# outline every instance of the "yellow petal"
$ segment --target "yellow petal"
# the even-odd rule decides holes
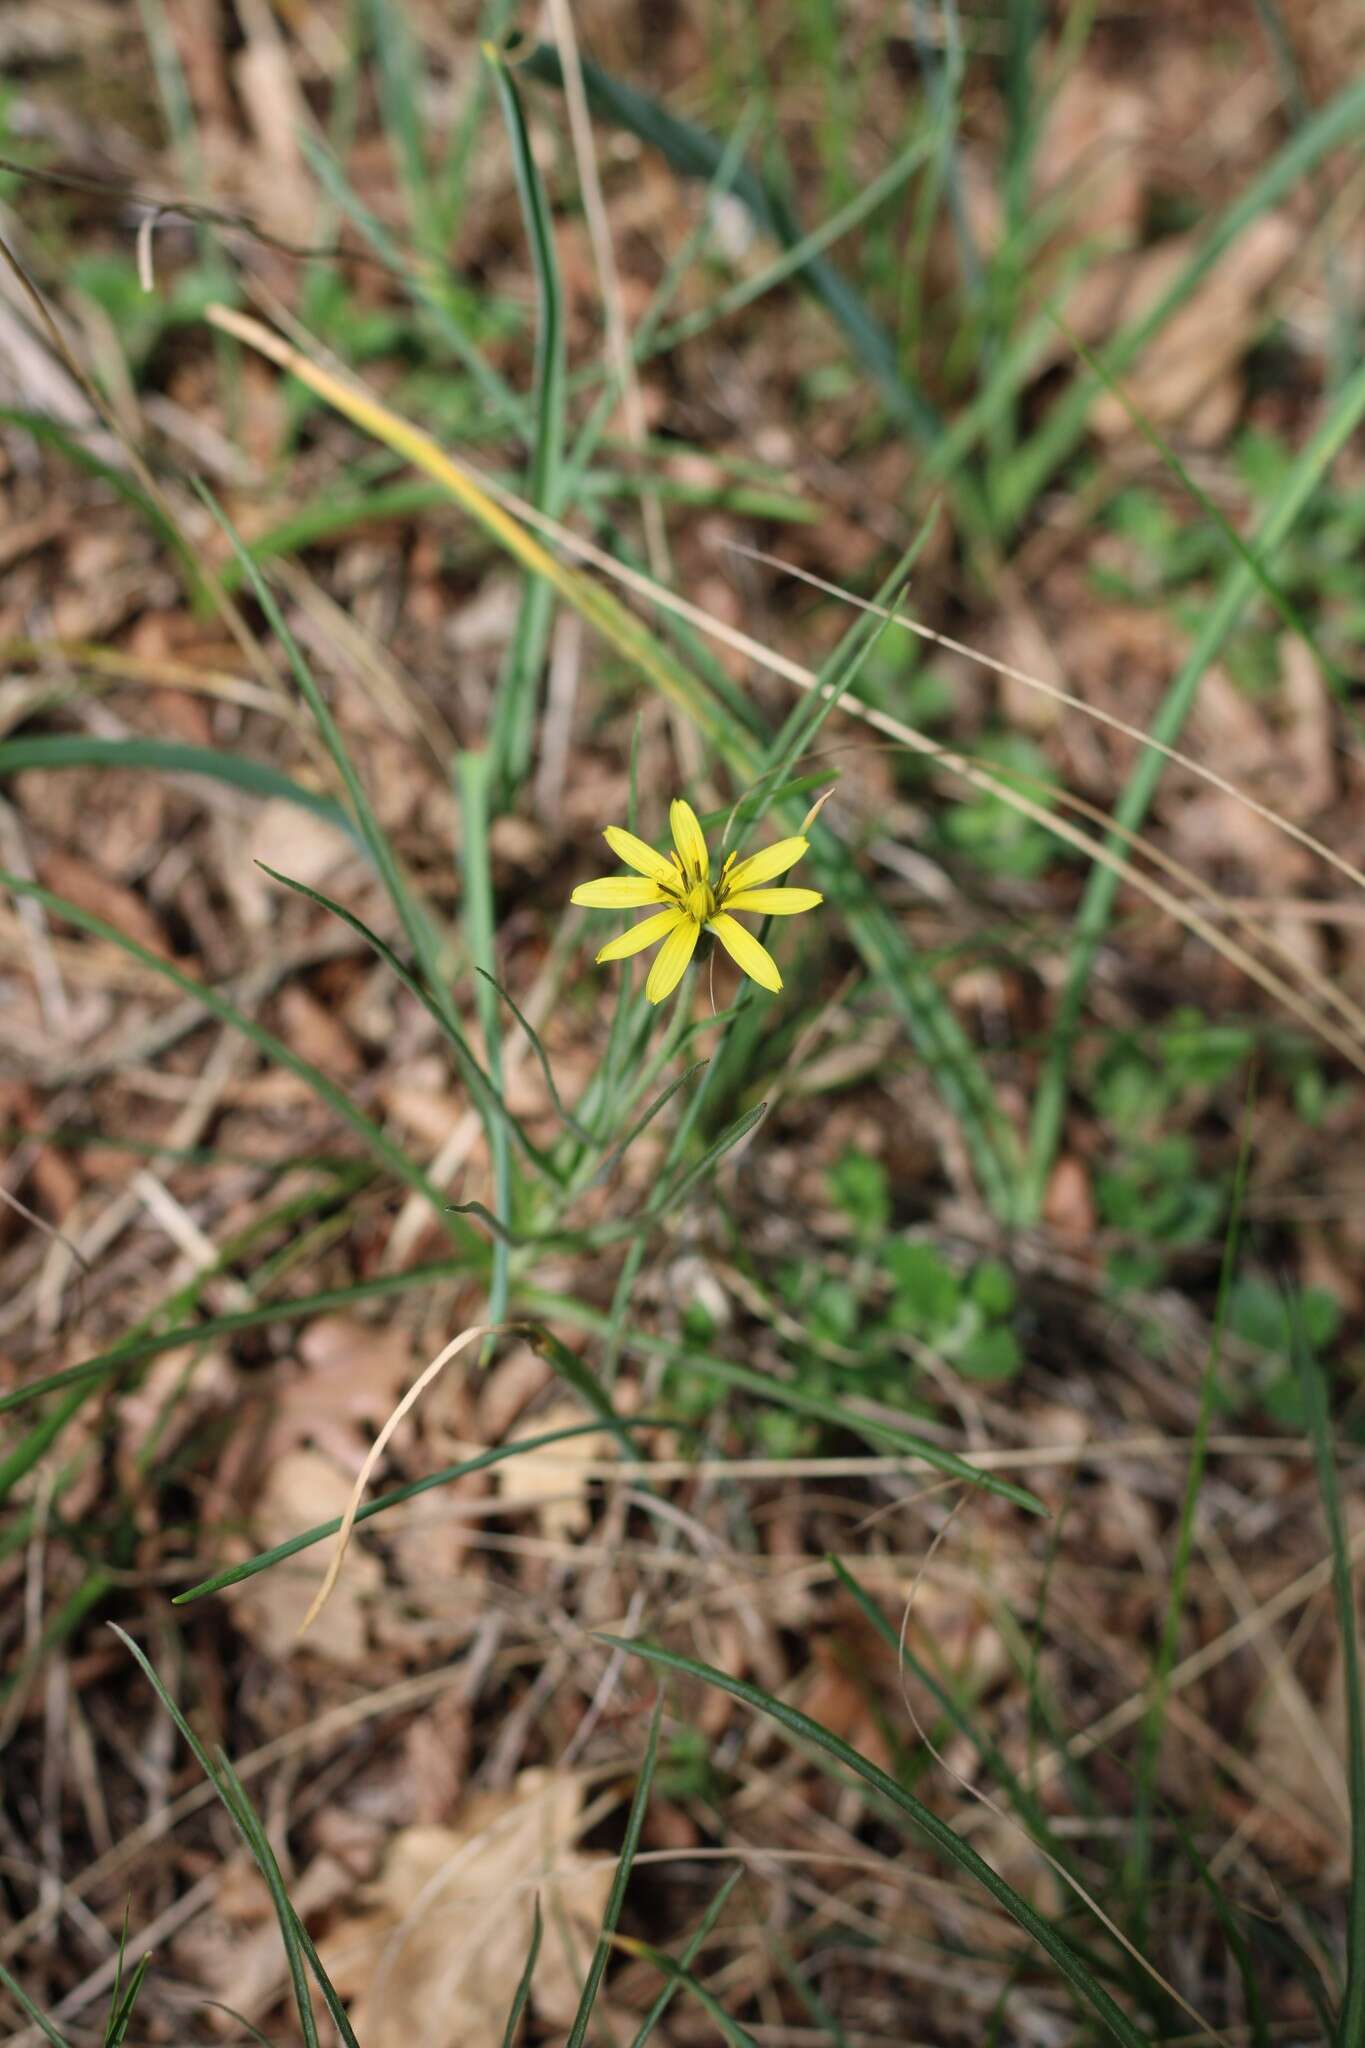
[[[604,836],[611,848],[626,865],[660,883],[677,883],[677,871],[665,857],[637,836],[621,827],[611,826],[604,829]]]
[[[695,921],[680,914],[677,921],[652,965],[645,987],[646,998],[653,1004],[661,1003],[677,986],[690,961],[698,940],[700,928]]]
[[[629,957],[669,935],[681,923],[689,922],[680,910],[668,909],[631,927],[625,932],[602,947],[595,957],[598,964]]]
[[[728,879],[727,896],[750,889],[769,881],[788,870],[808,850],[808,841],[802,836],[794,836],[779,841],[742,861],[732,870]]]
[[[574,904],[594,908],[634,908],[663,900],[663,892],[658,883],[644,877],[627,876],[603,878],[583,883],[573,888],[571,900]]]
[[[714,932],[737,965],[761,986],[775,993],[780,991],[783,983],[775,962],[761,943],[734,918],[722,912],[710,919],[708,928]]]
[[[695,813],[685,799],[673,799],[670,810],[670,822],[673,838],[685,870],[690,878],[706,878],[709,868],[709,857],[705,838]]]
[[[744,911],[766,915],[793,915],[812,909],[824,900],[822,895],[812,890],[792,887],[747,889],[736,894],[727,891],[723,900],[726,911]]]

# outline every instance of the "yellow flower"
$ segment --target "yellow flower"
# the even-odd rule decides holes
[[[705,836],[689,803],[675,798],[669,814],[675,850],[668,858],[627,830],[612,825],[603,834],[615,854],[636,873],[582,883],[571,892],[574,904],[595,908],[632,908],[655,904],[666,906],[602,947],[596,956],[597,963],[625,958],[663,940],[646,982],[646,998],[659,1004],[675,989],[690,961],[703,928],[714,933],[741,970],[766,990],[778,992],[784,984],[768,950],[731,914],[736,910],[764,915],[792,915],[814,908],[823,898],[812,889],[763,887],[790,868],[809,848],[805,836],[788,837],[739,862],[731,852],[713,884]]]

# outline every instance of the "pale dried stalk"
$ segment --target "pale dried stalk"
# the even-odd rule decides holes
[[[356,1481],[339,1529],[335,1548],[325,1576],[299,1628],[299,1636],[304,1635],[316,1619],[335,1587],[349,1546],[356,1517],[372,1474],[397,1426],[447,1364],[474,1342],[493,1333],[498,1326],[475,1325],[467,1329],[449,1343],[425,1368],[388,1417],[366,1456]]]

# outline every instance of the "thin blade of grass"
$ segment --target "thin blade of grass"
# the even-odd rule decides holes
[[[288,371],[369,434],[436,479],[506,553],[552,585],[618,652],[686,713],[716,745],[724,749],[731,729],[709,691],[613,594],[552,555],[518,519],[504,509],[469,469],[457,463],[427,434],[399,416],[358,386],[333,375],[255,320],[218,304],[207,309],[206,318],[214,325],[244,341]]]
[[[33,2025],[37,2026],[54,2048],[71,2048],[71,2044],[47,2018],[28,1996],[4,1965],[0,1963],[0,1984],[16,2002]]]
[[[1047,1510],[1034,1495],[889,1422],[867,1416],[853,1408],[707,1352],[630,1328],[620,1331],[622,1349],[711,1376],[756,1397],[783,1406],[918,1459],[956,1479],[992,1493],[1029,1512],[1046,1516]],[[612,1318],[571,1296],[559,1296],[531,1286],[520,1288],[519,1299],[559,1322],[567,1322],[604,1338],[612,1337]]]
[[[612,1151],[594,1175],[591,1185],[596,1186],[606,1181],[619,1165],[632,1144],[673,1096],[709,1064],[706,1059],[695,1063],[675,1078],[651,1101],[646,1110]]]
[[[731,1873],[708,1906],[676,1961],[681,1972],[688,1971],[744,1873],[742,1866]],[[664,1986],[645,2015],[629,2048],[644,2048],[655,2028],[666,2012],[682,1982],[681,1977],[669,1976]]]
[[[477,966],[475,970],[494,990],[511,1011],[514,1018],[524,1033],[540,1066],[552,1106],[560,1120],[579,1141],[586,1144],[592,1142],[589,1135],[565,1106],[559,1094],[546,1050],[538,1034],[505,987],[485,967]]]
[[[24,878],[0,871],[0,886],[14,894],[38,901],[51,913],[123,951],[249,1039],[267,1059],[291,1071],[350,1128],[372,1154],[429,1203],[458,1247],[475,1259],[483,1253],[475,1234],[448,1217],[443,1197],[426,1175],[335,1083],[283,1041],[244,1014],[209,985],[197,982],[126,934],[72,902]]]
[[[1365,119],[1365,81],[1354,81],[1288,140],[1278,154],[1212,227],[1187,266],[1160,297],[1115,338],[1105,351],[1105,364],[1113,377],[1122,374],[1255,220],[1279,204],[1298,181],[1331,151],[1358,138]],[[1008,528],[1019,520],[1083,436],[1090,409],[1102,386],[1094,375],[1082,378],[1052,407],[1040,429],[1000,479],[995,502],[1001,519]]]
[[[269,800],[282,798],[335,826],[358,844],[360,840],[352,820],[334,799],[310,790],[277,769],[242,755],[194,744],[139,738],[105,738],[88,734],[63,733],[12,739],[0,743],[0,777],[32,768],[76,768],[90,766],[205,777]]]
[[[63,1370],[23,1384],[0,1396],[0,1415],[56,1392],[98,1381],[165,1352],[275,1323],[288,1324],[316,1315],[467,1276],[468,1268],[464,1259],[452,1259],[375,1276],[348,1285],[262,1303],[249,1308],[155,1334],[134,1337]],[[214,1275],[211,1268],[197,1278],[200,1286]]]
[[[409,970],[388,945],[350,909],[319,890],[282,873],[264,861],[254,863],[274,880],[325,909],[361,937],[409,992],[425,1008],[452,1047],[463,1079],[469,1081],[471,1094],[488,1115],[513,1134],[522,1149],[542,1170],[549,1170],[545,1155],[535,1146],[506,1105],[497,1082],[489,1079],[476,1060],[467,1067],[468,1047],[462,1033],[451,1027],[449,1007],[437,1000],[425,983]]]
[[[120,1997],[120,1981],[116,1983],[105,2033],[104,2048],[123,2048],[136,2003],[152,1960],[152,1955],[150,1951],[144,1953],[135,1966],[126,1988]],[[125,1917],[124,1940],[127,1931]],[[123,1961],[120,1953],[120,1967]]]
[[[1060,1141],[1066,1106],[1067,1076],[1090,973],[1111,918],[1120,878],[1115,868],[1096,866],[1088,880],[1069,945],[1067,973],[1052,1024],[1051,1040],[1036,1090],[1023,1195],[1028,1214],[1037,1215]],[[1285,541],[1325,472],[1365,415],[1365,365],[1361,365],[1336,397],[1327,416],[1295,460],[1257,538],[1254,552],[1268,557]],[[1241,557],[1229,568],[1207,612],[1195,644],[1163,698],[1151,726],[1151,736],[1168,746],[1175,743],[1192,709],[1200,683],[1256,586],[1256,578]],[[1147,748],[1138,756],[1112,819],[1122,834],[1140,832],[1161,777],[1165,757]],[[1104,844],[1114,854],[1122,850],[1123,840],[1113,834]]]
[[[672,1670],[721,1690],[774,1722],[850,1771],[907,1818],[941,1855],[977,1881],[1018,1925],[1044,1950],[1077,1996],[1125,2048],[1151,2048],[1147,2041],[1066,1939],[961,1838],[918,1799],[842,1739],[786,1703],[741,1680],[675,1652],[607,1634],[599,1639],[662,1668]]]
[[[484,56],[493,73],[512,152],[518,192],[536,280],[537,312],[532,387],[532,414],[535,424],[526,489],[527,499],[538,508],[556,515],[561,508],[566,424],[566,358],[562,289],[549,205],[532,149],[519,92],[496,49],[485,43]],[[492,716],[490,742],[497,786],[508,793],[520,785],[529,769],[535,724],[537,687],[544,666],[554,614],[555,594],[543,578],[528,572],[513,636],[498,680]]]
[[[484,974],[474,989],[483,1036],[490,1092],[501,1102],[502,1070],[500,1019],[496,997],[486,979],[494,964],[495,919],[489,838],[490,758],[485,752],[462,751],[456,761],[455,784],[460,806],[461,826],[460,860],[463,879],[463,914],[466,945],[471,963]],[[512,1203],[512,1168],[505,1120],[485,1115],[492,1179],[494,1214],[504,1229],[510,1226]],[[494,1241],[489,1287],[487,1321],[498,1322],[505,1316],[509,1281],[508,1245],[500,1235]]]
[[[882,1640],[926,1688],[957,1731],[970,1741],[981,1762],[1007,1791],[1016,1812],[1052,1856],[1069,1866],[1070,1859],[1051,1827],[1043,1804],[1013,1769],[1004,1754],[892,1626],[878,1606],[839,1558],[827,1553],[826,1562]]]
[[[1122,408],[1126,416],[1230,548],[1240,558],[1261,591],[1285,624],[1304,644],[1322,672],[1339,692],[1346,680],[1322,650],[1310,626],[1281,584],[1271,575],[1264,561],[1251,549],[1211,495],[1203,487],[1167,440],[1163,437],[1104,362],[1059,314],[1052,314],[1053,324]]]
[[[463,1477],[549,1445],[609,1430],[623,1434],[632,1460],[638,1455],[629,1439],[630,1429],[647,1427],[645,1418],[633,1416],[627,1420],[612,1413],[610,1417],[560,1428],[497,1446],[399,1487],[360,1506],[353,1518],[356,1526],[430,1490],[450,1484]],[[300,1533],[243,1562],[220,1571],[173,1596],[172,1605],[184,1605],[222,1591],[337,1534],[343,1525],[340,1515]],[[647,1426],[660,1426],[663,1418],[654,1416]]]
[[[647,1213],[651,1219],[665,1216],[680,1205],[695,1186],[737,1145],[755,1128],[767,1113],[767,1102],[761,1102],[736,1118],[708,1147],[704,1152],[671,1187],[666,1187],[648,1207]]]
[[[533,1975],[541,1944],[543,1925],[538,1895],[533,1904],[532,1932],[527,1955],[508,2015],[502,2039],[502,2048],[512,2048],[528,2003]]]
[[[817,251],[808,253],[794,275],[824,304],[879,387],[889,411],[923,446],[931,445],[940,431],[937,415],[926,397],[903,373],[894,344],[840,270]],[[675,171],[687,178],[713,181],[725,160],[725,146],[701,128],[674,115],[651,98],[584,57],[581,72],[592,113],[628,131],[659,152]],[[803,232],[784,200],[743,163],[730,175],[729,190],[746,208],[759,228],[790,251],[803,241]],[[562,91],[563,75],[558,50],[542,42],[524,53],[515,51],[517,69]]]
[[[1357,2048],[1365,2038],[1365,1705],[1362,1695],[1356,1601],[1327,1404],[1325,1375],[1314,1359],[1298,1320],[1293,1316],[1293,1341],[1332,1559],[1332,1582],[1345,1696],[1347,1758],[1350,1807],[1351,1869],[1346,1931],[1346,1982],[1333,2036],[1337,2048]]]
[[[651,1944],[637,1939],[617,1937],[617,1945],[629,1954],[649,1961],[666,1979],[671,1988],[683,1990],[695,1998],[733,2048],[759,2048],[755,2037],[728,2014],[713,1993],[706,1987],[682,1964]]]
[[[638,1457],[630,1432],[639,1426],[637,1421],[623,1417],[615,1408],[609,1394],[582,1359],[543,1325],[527,1325],[526,1334],[531,1348],[551,1365],[559,1377],[600,1417],[602,1422],[615,1436],[627,1460]]]
[[[655,1772],[665,1695],[661,1687],[651,1718],[644,1754],[599,1935],[565,2048],[582,2048],[593,2009],[613,1943],[639,1842]]]
[[[258,1867],[270,1891],[284,1946],[287,1966],[305,2048],[318,2048],[318,2036],[303,1961],[295,1931],[294,1917],[275,1857],[236,1779],[229,1777],[200,1741],[141,1647],[116,1622],[107,1624],[136,1661],[226,1809]]]
[[[1134,1919],[1133,1938],[1140,1946],[1144,1939],[1150,1891],[1153,1811],[1168,1697],[1169,1678],[1175,1662],[1195,1534],[1195,1520],[1205,1469],[1208,1439],[1215,1414],[1226,1321],[1240,1245],[1242,1219],[1251,1164],[1255,1073],[1246,1097],[1241,1141],[1231,1192],[1213,1321],[1179,1519],[1163,1624],[1153,1665],[1151,1699],[1144,1721],[1135,1772],[1133,1811],[1125,1876],[1130,1892]]]

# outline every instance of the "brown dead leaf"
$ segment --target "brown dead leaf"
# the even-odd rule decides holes
[[[296,983],[284,988],[280,997],[281,1034],[297,1053],[335,1080],[352,1080],[361,1072],[363,1064],[357,1046],[339,1017]]]
[[[614,1454],[615,1444],[609,1436],[587,1435],[526,1452],[497,1468],[500,1494],[509,1502],[534,1505],[543,1536],[560,1541],[582,1536],[591,1524],[583,1465]],[[537,1412],[512,1431],[512,1441],[583,1423],[588,1418],[580,1404],[567,1398]]]
[[[356,850],[341,828],[286,798],[272,798],[262,805],[255,816],[247,842],[247,852],[252,862],[263,862],[288,877],[314,887],[322,887],[331,873]],[[271,900],[278,899],[278,885],[263,877]]]
[[[1123,381],[1130,402],[1154,427],[1167,428],[1181,422],[1185,439],[1211,446],[1226,428],[1229,408],[1240,403],[1239,367],[1259,319],[1259,301],[1300,245],[1300,231],[1283,215],[1267,214],[1247,229],[1185,302],[1163,325]],[[1162,242],[1136,260],[1117,315],[1124,325],[1154,307],[1192,260],[1198,244],[1195,236],[1176,236]],[[1136,432],[1122,403],[1107,391],[1098,398],[1090,414],[1095,431],[1106,440],[1120,440]]]
[[[296,1449],[273,1462],[250,1521],[254,1540],[246,1554],[275,1545],[318,1524],[341,1517],[351,1497],[351,1482],[332,1460],[318,1451]],[[298,1632],[332,1557],[329,1544],[319,1544],[245,1581],[230,1597],[234,1620],[269,1660],[284,1661],[299,1649]],[[335,1590],[306,1638],[305,1651],[348,1669],[363,1664],[368,1647],[365,1609],[383,1580],[381,1564],[358,1536],[353,1542]]]
[[[1310,1701],[1296,1677],[1288,1672],[1282,1682],[1271,1681],[1255,1717],[1256,1732],[1253,1756],[1258,1775],[1304,1808],[1322,1825],[1337,1846],[1344,1869],[1349,1850],[1349,1801],[1346,1776],[1347,1740],[1345,1689],[1341,1658],[1333,1644],[1331,1667],[1323,1698],[1317,1703]]]
[[[38,874],[45,886],[94,916],[98,917],[161,958],[169,959],[173,956],[157,918],[145,902],[130,889],[77,856],[64,851],[53,851],[40,860]]]
[[[562,1939],[545,1939],[532,1984],[536,2013],[550,2025],[567,2025],[577,2004],[580,1971],[597,1933],[612,1874],[609,1865],[592,1865],[572,1847],[582,1807],[582,1785],[573,1775],[536,1769],[522,1773],[509,1794],[483,1795],[469,1802],[458,1826],[413,1826],[393,1836],[379,1881],[367,1893],[364,1910],[345,1920],[322,1945],[324,1964],[352,2008],[356,2033],[372,2048],[495,2048],[502,2041],[510,1998],[528,1951],[536,1896],[548,1926],[564,1925],[579,1952],[576,1966]]]

